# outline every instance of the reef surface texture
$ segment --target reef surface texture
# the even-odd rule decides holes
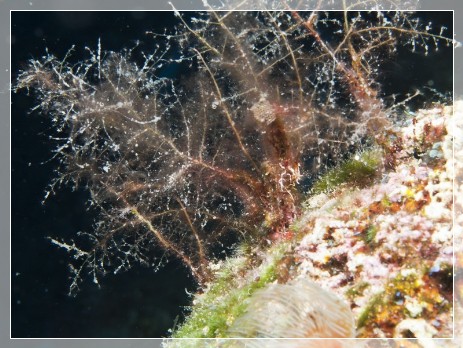
[[[457,102],[452,106],[437,106],[406,115],[406,119],[391,133],[378,140],[378,148],[373,150],[382,154],[370,182],[359,185],[347,182],[309,197],[305,204],[303,213],[291,229],[291,238],[274,242],[267,248],[243,245],[236,255],[211,266],[216,274],[215,280],[202,293],[195,295],[191,312],[185,323],[173,333],[173,337],[262,337],[268,340],[247,342],[248,346],[312,347],[310,341],[272,341],[280,337],[367,338],[401,338],[405,346],[424,347],[461,347],[456,340],[425,340],[429,338],[453,338],[453,269],[454,241],[457,266],[463,267],[461,248],[463,218],[461,214],[463,203],[463,173],[461,161],[463,157],[463,102]],[[364,340],[360,341],[326,340],[313,343],[319,347],[375,346],[374,341]],[[463,282],[457,277],[455,289],[455,316],[460,317]],[[213,345],[238,347],[246,345],[239,340],[218,340]],[[172,340],[165,345],[173,346],[187,342]],[[364,161],[362,153],[354,155],[353,161]],[[458,325],[454,336],[462,336]]]

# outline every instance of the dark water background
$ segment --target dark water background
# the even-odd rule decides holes
[[[139,266],[118,275],[109,275],[100,279],[100,289],[89,278],[81,284],[81,290],[75,298],[67,296],[70,283],[68,267],[69,255],[50,243],[45,237],[57,237],[69,241],[77,231],[91,231],[94,217],[86,208],[88,193],[84,191],[73,192],[69,189],[61,189],[42,206],[45,188],[52,178],[56,162],[40,163],[50,158],[54,144],[48,141],[50,123],[35,113],[27,115],[34,102],[24,93],[12,95],[12,233],[12,337],[162,337],[167,335],[177,316],[181,319],[189,300],[186,290],[195,291],[192,279],[181,265],[173,261],[158,272]],[[171,12],[37,12],[12,12],[12,80],[28,59],[44,55],[46,47],[58,57],[63,57],[72,44],[77,46],[72,59],[79,60],[85,53],[84,46],[96,49],[100,37],[103,49],[117,51],[125,47],[132,47],[137,40],[146,41],[146,51],[150,52],[146,31],[162,32],[165,27],[170,28],[176,21]],[[397,59],[386,66],[383,84],[386,92],[404,93],[432,82],[434,88],[444,92],[452,91],[452,49],[442,47],[437,54],[432,52],[429,57],[401,51]],[[452,29],[452,12],[422,13],[423,21],[432,20],[436,28],[442,24]],[[164,73],[174,76],[180,72],[168,71]]]
[[[41,165],[40,163],[50,158],[53,145],[48,139],[50,125],[46,118],[35,113],[27,114],[35,101],[23,93],[13,95],[12,116],[12,337],[161,337],[167,335],[167,330],[173,326],[176,316],[184,312],[182,306],[188,305],[189,298],[185,290],[194,291],[194,285],[187,272],[175,260],[157,272],[142,266],[136,266],[128,272],[102,277],[100,290],[89,277],[81,284],[81,290],[75,298],[67,296],[70,283],[68,265],[69,255],[51,244],[47,236],[62,238],[69,241],[77,231],[91,231],[95,216],[85,208],[89,195],[84,190],[73,192],[69,189],[58,190],[57,195],[49,198],[43,207],[40,203],[44,196],[44,191],[53,176],[56,161]],[[25,63],[27,59],[41,57],[45,52],[45,46],[58,57],[62,57],[72,45],[77,45],[73,59],[77,60],[86,55],[83,47],[88,46],[95,50],[100,37],[103,49],[117,51],[125,47],[133,47],[136,40],[148,39],[144,32],[148,30],[160,31],[172,25],[174,19],[172,13],[116,12],[13,12],[12,17],[12,70],[14,75]]]

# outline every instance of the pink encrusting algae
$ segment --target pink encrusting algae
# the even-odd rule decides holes
[[[307,204],[309,208],[299,223],[305,234],[295,250],[298,276],[310,277],[326,289],[334,292],[348,301],[357,320],[357,337],[452,337],[452,262],[453,250],[452,227],[452,173],[446,164],[452,157],[452,139],[447,130],[452,113],[452,107],[440,107],[416,113],[410,124],[397,130],[395,136],[401,139],[402,147],[395,155],[395,167],[389,171],[385,170],[380,181],[372,186],[361,189],[342,188],[334,192],[311,198]],[[421,156],[412,156],[413,151]]]

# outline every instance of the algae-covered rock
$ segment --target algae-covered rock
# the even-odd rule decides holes
[[[229,266],[240,259],[240,266],[228,269],[228,281],[220,277],[202,294],[197,296],[190,317],[182,327],[187,328],[208,303],[223,304],[234,302],[239,308],[218,311],[223,318],[221,330],[213,331],[210,326],[215,320],[213,314],[204,320],[201,337],[343,337],[388,338],[396,337],[441,338],[452,336],[453,278],[452,260],[453,246],[452,232],[453,172],[450,163],[453,159],[450,124],[456,124],[452,117],[463,118],[460,107],[454,115],[451,107],[437,106],[433,109],[418,112],[403,126],[394,130],[394,139],[400,139],[402,148],[391,153],[384,138],[381,146],[357,155],[321,177],[315,193],[309,197],[299,218],[290,228],[294,236],[291,240],[274,241],[268,246],[256,247],[252,253],[242,252],[226,261]],[[277,341],[259,341],[246,344],[239,340],[214,342],[219,346],[243,347],[248,346],[276,347]],[[328,341],[317,346],[348,347],[346,341]],[[367,174],[360,181],[351,179],[358,166]],[[301,341],[295,341],[287,347],[298,347]],[[364,347],[372,346],[370,341],[361,341]],[[347,184],[337,181],[343,174]],[[221,285],[220,294],[214,289]],[[312,343],[303,341],[307,347]],[[184,332],[182,328],[175,335]]]

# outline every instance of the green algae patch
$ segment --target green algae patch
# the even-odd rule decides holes
[[[328,171],[317,180],[312,188],[312,193],[315,194],[332,191],[336,188],[344,184],[348,184],[357,187],[364,187],[369,185],[378,175],[379,170],[382,164],[382,154],[381,150],[377,148],[373,148],[356,154],[356,155]]]
[[[378,227],[374,225],[369,225],[364,233],[363,237],[366,244],[369,245],[373,245],[375,240],[376,235],[378,231]]]
[[[345,294],[348,299],[352,300],[359,296],[363,296],[364,291],[371,285],[367,282],[360,282],[347,290]]]
[[[266,257],[255,270],[248,262],[257,255],[240,255],[230,258],[221,265],[221,269],[217,270],[217,277],[203,294],[196,295],[191,308],[191,312],[182,326],[173,334],[173,338],[214,338],[227,337],[227,331],[233,322],[245,312],[248,304],[248,300],[255,291],[264,287],[268,284],[277,280],[278,276],[278,266],[286,251],[288,244],[284,243],[270,247],[265,253]]]
[[[366,324],[374,318],[377,308],[383,303],[382,299],[383,293],[381,293],[374,296],[359,316],[357,320],[357,328],[362,328],[366,326]]]

